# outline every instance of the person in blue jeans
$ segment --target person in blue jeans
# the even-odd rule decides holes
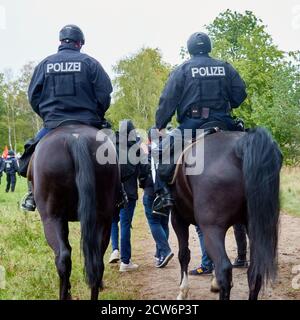
[[[151,182],[152,186],[147,185],[144,189],[143,203],[147,220],[150,228],[151,233],[156,244],[156,250],[155,254],[156,262],[156,268],[162,268],[167,265],[174,255],[171,250],[168,240],[169,236],[169,217],[156,215],[153,212],[152,208],[154,199],[155,199],[152,180]]]
[[[128,198],[128,202],[126,206],[120,210],[120,214],[119,217],[114,217],[112,225],[111,233],[112,253],[109,260],[110,263],[115,263],[121,259],[120,272],[133,271],[139,267],[131,261],[131,226],[137,199],[138,201],[138,178],[145,179],[148,169],[148,165],[145,166],[140,163],[136,164],[131,164],[129,160],[126,165],[120,164],[121,174],[121,179],[124,185],[124,188]],[[117,134],[116,149],[119,154],[123,145],[130,149],[135,143],[140,143],[136,136],[136,140],[128,141],[129,134],[132,137],[136,135],[133,123],[129,120],[123,120],[120,125],[120,130]],[[118,223],[120,220],[120,255],[119,252],[119,234]],[[127,143],[122,145],[122,139],[127,139]]]
[[[238,253],[237,257],[232,264],[234,268],[248,268],[247,253],[247,248],[246,229],[244,225],[240,224],[233,225],[234,233],[237,245],[237,249]],[[213,262],[208,255],[205,248],[204,241],[204,237],[200,227],[196,226],[196,230],[199,238],[202,254],[202,258],[201,265],[194,269],[189,272],[190,275],[196,275],[211,274],[214,268]]]
[[[128,205],[120,210],[120,229],[121,235],[120,239],[121,253],[121,260],[120,271],[128,271],[129,267],[131,269],[137,269],[138,265],[132,263],[131,260],[131,225],[135,208],[136,206],[136,200],[134,199],[129,199]]]
[[[172,252],[168,242],[169,236],[169,216],[159,215],[153,213],[153,203],[155,198],[154,183],[156,173],[155,166],[154,162],[151,155],[151,148],[152,138],[159,138],[159,136],[154,137],[157,132],[155,128],[151,128],[148,133],[148,169],[146,177],[142,181],[140,178],[140,187],[144,189],[143,202],[145,213],[151,233],[156,244],[156,250],[155,255],[157,268],[162,268],[167,265],[174,255]]]
[[[204,241],[204,236],[199,226],[196,226],[196,232],[197,232],[200,244],[200,246],[202,254],[201,265],[198,267],[194,269],[189,272],[190,275],[200,275],[211,274],[213,270],[214,266],[213,267],[213,262],[208,255],[205,248]]]

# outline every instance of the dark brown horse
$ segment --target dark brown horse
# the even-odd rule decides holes
[[[97,149],[101,146],[105,137],[103,133],[98,133],[97,129],[82,125],[68,125],[54,130],[41,140],[36,149],[32,163],[32,168],[28,178],[33,181],[35,201],[43,223],[45,235],[48,242],[55,254],[55,261],[60,281],[60,299],[71,299],[70,291],[71,287],[69,279],[71,272],[71,247],[68,240],[68,221],[81,221],[81,244],[84,256],[86,278],[91,290],[91,299],[97,299],[102,282],[104,268],[103,257],[109,243],[112,218],[116,211],[119,181],[118,164],[99,164],[96,160]],[[116,153],[113,145],[110,141],[107,145],[110,153],[114,157]]]
[[[204,169],[201,175],[186,175],[186,164],[180,166],[174,189],[176,204],[172,216],[172,223],[179,242],[179,259],[181,267],[181,284],[178,299],[186,299],[188,292],[188,283],[187,272],[190,259],[190,251],[188,247],[189,229],[190,224],[199,225],[204,235],[206,250],[215,264],[215,280],[212,289],[216,291],[216,283],[220,294],[220,299],[229,299],[232,285],[232,266],[225,250],[225,236],[228,229],[234,224],[241,223],[247,226],[250,245],[250,265],[248,271],[248,280],[250,292],[249,299],[257,299],[261,286],[276,276],[279,208],[279,177],[282,161],[280,150],[267,131],[261,128],[257,128],[248,133],[234,132],[220,132],[206,137],[204,141]],[[188,152],[184,157],[190,157],[192,152]]]

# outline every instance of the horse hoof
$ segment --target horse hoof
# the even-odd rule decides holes
[[[210,291],[214,293],[219,293],[220,291],[220,290],[219,286],[215,277],[212,279]]]
[[[69,291],[67,294],[66,300],[73,300],[72,297],[71,293]]]
[[[188,296],[188,290],[183,290],[185,291],[181,292],[180,293],[177,297],[177,300],[187,300]]]
[[[210,291],[214,293],[219,293],[220,291],[221,290],[217,287],[215,287],[211,286]]]
[[[183,296],[181,292],[177,297],[177,300],[183,300]]]
[[[105,289],[105,284],[103,280],[102,280],[99,288],[99,292],[103,292]]]
[[[181,293],[177,296],[177,300],[187,300],[187,295],[185,295],[182,293]]]

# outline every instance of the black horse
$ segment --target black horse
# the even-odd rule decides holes
[[[45,235],[48,243],[54,251],[57,270],[60,280],[60,299],[71,299],[70,291],[71,287],[69,279],[71,272],[71,247],[68,240],[68,221],[81,221],[81,243],[84,256],[86,278],[91,290],[91,299],[96,300],[101,287],[104,269],[103,257],[109,243],[112,218],[117,212],[116,202],[117,203],[119,180],[119,172],[117,163],[107,164],[99,164],[96,160],[96,154],[99,147],[104,145],[105,135],[94,128],[82,125],[68,125],[54,130],[41,140],[36,149],[29,174],[29,179],[33,182],[34,194],[38,210],[40,213],[44,228]],[[116,158],[114,146],[109,140],[106,145],[111,156]]]
[[[277,261],[278,224],[280,207],[279,200],[279,178],[282,161],[281,152],[269,133],[264,128],[257,128],[248,133],[236,132],[221,132],[205,137],[204,144],[204,169],[201,175],[185,175],[187,167],[184,163],[180,165],[177,178],[174,187],[174,193],[176,202],[172,217],[172,223],[179,242],[179,259],[181,267],[181,284],[178,299],[186,299],[188,292],[188,283],[187,272],[190,259],[190,251],[188,247],[189,229],[190,224],[198,224],[204,233],[205,245],[208,253],[215,265],[215,278],[212,284],[212,290],[220,291],[220,299],[229,299],[232,285],[232,267],[225,250],[225,236],[228,228],[237,223],[246,224],[250,245],[250,265],[248,269],[249,299],[257,299],[261,286],[276,277]],[[184,155],[185,159],[191,156],[194,146]]]

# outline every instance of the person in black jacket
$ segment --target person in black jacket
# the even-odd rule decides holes
[[[16,175],[19,171],[19,169],[17,161],[15,158],[15,154],[14,151],[10,150],[8,153],[8,156],[6,160],[5,159],[4,170],[5,174],[6,172],[7,180],[6,190],[7,194],[11,189],[11,193],[15,191],[16,181]]]
[[[244,82],[238,73],[229,63],[212,58],[209,54],[212,48],[210,39],[206,33],[198,32],[191,35],[187,43],[187,47],[191,57],[190,59],[179,66],[171,73],[169,78],[160,98],[158,108],[156,112],[156,127],[159,132],[165,128],[177,111],[178,128],[183,134],[185,129],[192,129],[194,132],[204,124],[211,121],[222,121],[228,130],[240,130],[230,113],[233,108],[239,107],[246,97],[246,87]],[[168,214],[173,204],[173,199],[167,184],[165,177],[159,176],[162,181],[158,184],[163,186],[158,190],[154,190],[159,194],[154,203],[154,212],[162,214]]]
[[[155,198],[154,185],[155,173],[154,162],[151,154],[151,150],[152,136],[156,133],[156,129],[150,128],[148,135],[148,160],[149,166],[148,173],[146,177],[143,181],[140,181],[140,185],[144,190],[143,198],[143,202],[145,213],[151,233],[156,245],[155,253],[156,265],[154,265],[158,268],[162,268],[166,267],[169,262],[173,257],[174,255],[169,244],[169,217],[160,215],[153,214],[153,202]]]
[[[100,129],[109,126],[104,116],[110,105],[112,88],[111,80],[99,62],[88,55],[80,52],[81,48],[85,43],[85,38],[83,32],[78,26],[72,25],[67,25],[60,30],[59,39],[61,43],[58,49],[58,52],[46,58],[36,67],[29,86],[28,95],[29,101],[33,109],[43,120],[44,126],[32,141],[26,145],[25,152],[20,160],[21,174],[26,177],[27,168],[35,146],[47,133],[59,126],[70,123],[79,123],[94,126]],[[29,192],[22,205],[23,209],[29,211],[35,211],[35,205],[31,189],[29,184]]]
[[[139,266],[131,261],[131,226],[137,200],[138,200],[138,178],[144,179],[148,173],[147,165],[140,162],[135,162],[130,159],[129,152],[130,149],[136,147],[137,152],[136,156],[140,158],[142,157],[141,153],[140,142],[136,133],[135,128],[131,120],[123,120],[120,124],[120,130],[117,134],[116,141],[116,147],[120,162],[121,180],[123,183],[125,191],[127,195],[128,201],[127,205],[121,209],[119,217],[114,217],[111,234],[112,249],[112,253],[109,260],[110,263],[114,263],[121,259],[120,272],[135,271]],[[120,241],[120,257],[119,254],[119,232],[118,223],[120,220],[120,228],[121,232]]]
[[[110,79],[106,72],[98,61],[86,54],[79,52],[85,43],[85,38],[80,28],[74,25],[67,25],[60,31],[59,40],[62,42],[58,49],[58,52],[44,59],[36,68],[32,77],[28,92],[29,101],[34,111],[43,119],[44,127],[48,130],[54,129],[67,120],[76,121],[97,127],[103,123],[105,113],[110,106],[112,87]]]

